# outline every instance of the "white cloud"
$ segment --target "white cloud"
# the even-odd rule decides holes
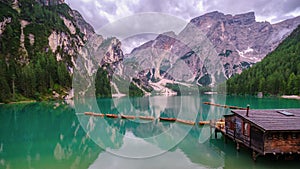
[[[298,8],[291,12],[286,15],[290,15],[294,17],[299,16],[300,16],[300,7],[298,7]]]
[[[119,4],[118,5],[116,12],[116,15],[113,21],[114,21],[120,18],[128,16],[133,14],[133,10],[132,12],[127,5],[128,3],[127,1],[123,1]]]

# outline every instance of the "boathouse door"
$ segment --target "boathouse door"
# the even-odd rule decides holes
[[[235,133],[237,138],[241,138],[242,130],[242,122],[238,120],[236,120]]]

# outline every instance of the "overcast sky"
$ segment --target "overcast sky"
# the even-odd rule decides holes
[[[65,1],[71,8],[79,11],[88,23],[90,23],[96,30],[101,28],[104,24],[110,23],[124,17],[143,12],[160,12],[173,15],[187,21],[193,18],[204,14],[208,12],[217,11],[227,14],[239,14],[254,11],[256,16],[256,21],[267,21],[274,23],[281,21],[285,19],[300,16],[300,0],[67,0]]]
[[[78,10],[89,23],[97,29],[99,27],[109,22],[111,22],[123,17],[142,12],[161,12],[177,16],[183,19],[188,20],[206,13],[217,10],[226,14],[237,14],[252,11],[256,12],[256,19],[259,21],[267,21],[274,23],[282,20],[300,15],[300,0],[66,0],[66,3],[70,5],[74,9]]]

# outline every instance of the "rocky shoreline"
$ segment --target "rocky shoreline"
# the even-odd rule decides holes
[[[300,100],[300,96],[296,95],[283,95],[280,97],[288,99],[295,99]]]

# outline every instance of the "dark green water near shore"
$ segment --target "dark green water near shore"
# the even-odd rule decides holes
[[[242,149],[238,153],[233,142],[225,144],[220,134],[218,139],[211,138],[209,127],[203,126],[191,126],[182,124],[166,122],[122,119],[111,119],[85,116],[81,113],[88,110],[94,111],[93,104],[88,101],[69,104],[61,102],[47,102],[23,104],[16,104],[0,105],[0,168],[20,169],[33,168],[37,169],[72,168],[131,168],[206,168],[299,168],[300,160],[286,161],[281,160],[277,161],[270,158],[259,157],[257,162],[252,162],[250,150]],[[125,114],[139,116],[151,116],[156,118],[160,116],[173,117],[178,117],[182,119],[198,121],[218,118],[230,111],[226,109],[213,107],[201,104],[206,101],[243,107],[250,103],[252,109],[265,109],[300,108],[300,100],[294,100],[275,98],[262,98],[235,96],[214,96],[206,95],[200,97],[186,96],[166,97],[160,96],[137,98],[96,99],[97,111],[103,113]]]

